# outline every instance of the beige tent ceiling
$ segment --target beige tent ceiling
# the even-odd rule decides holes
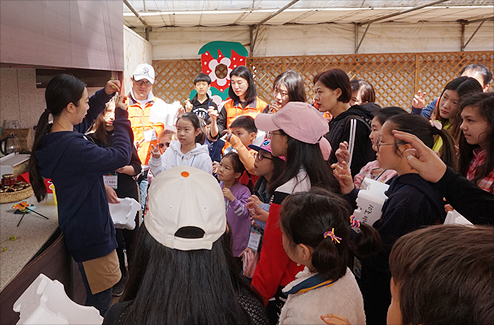
[[[270,25],[331,23],[340,24],[365,24],[376,21],[383,22],[404,22],[408,23],[425,22],[452,22],[456,21],[477,22],[494,19],[494,0],[411,0],[407,1],[391,0],[326,0],[322,1],[296,0],[215,0],[208,1],[192,0],[124,0],[124,24],[131,28],[189,27],[198,26],[210,27],[223,26],[256,26],[264,24]]]

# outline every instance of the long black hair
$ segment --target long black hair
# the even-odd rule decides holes
[[[482,93],[483,91],[482,87],[479,82],[475,79],[470,77],[463,76],[455,79],[451,81],[446,85],[439,98],[436,109],[440,109],[440,104],[444,94],[446,90],[450,90],[455,91],[458,95],[460,101],[463,96],[475,93]],[[457,109],[454,115],[455,117],[450,129],[449,128],[449,132],[457,144],[459,138],[460,132],[459,127],[461,123],[460,121],[461,119],[459,109]],[[444,125],[447,119],[442,118],[438,112],[436,112],[436,119],[440,121]]]
[[[287,136],[287,146],[286,167],[278,178],[272,181],[268,187],[270,192],[274,192],[275,189],[284,184],[298,175],[299,171],[303,168],[308,175],[311,185],[321,187],[336,193],[342,193],[338,182],[334,176],[331,168],[328,162],[324,160],[318,143],[314,144],[305,143],[291,137],[282,130],[280,130],[282,136]]]
[[[311,263],[314,270],[327,280],[330,279],[335,281],[344,276],[348,266],[351,262],[350,257],[352,252],[361,258],[359,246],[365,244],[366,257],[376,253],[381,249],[379,233],[374,228],[365,224],[360,225],[362,236],[358,247],[352,240],[350,222],[351,209],[348,201],[341,196],[320,188],[314,187],[307,192],[300,192],[290,195],[283,201],[280,216],[280,227],[282,231],[288,238],[292,247],[298,244],[303,244],[313,248]],[[339,237],[339,242],[324,234],[328,231],[333,231],[335,236]]]
[[[481,179],[487,176],[494,168],[494,132],[493,128],[494,124],[494,93],[478,93],[464,98],[460,103],[459,109],[460,113],[467,107],[475,107],[481,118],[488,122],[490,126],[489,132],[486,136],[486,141],[487,145],[486,150],[486,156],[484,164],[478,166],[474,172],[475,175],[471,182],[476,183]],[[458,169],[461,174],[466,177],[473,157],[473,149],[480,147],[477,145],[472,145],[468,144],[462,131],[459,143],[459,164]]]
[[[391,124],[391,130],[396,130],[413,134],[417,136],[424,144],[430,148],[432,148],[434,144],[434,136],[437,135],[442,139],[443,143],[441,151],[441,158],[446,165],[455,168],[456,164],[456,159],[453,140],[449,133],[443,129],[440,130],[432,126],[428,120],[425,117],[413,114],[398,114],[391,117],[385,122]],[[395,150],[398,150],[397,146]]]
[[[36,151],[40,148],[43,137],[48,133],[51,127],[49,123],[49,115],[51,114],[56,117],[60,116],[63,110],[68,104],[72,103],[76,106],[79,106],[79,102],[82,97],[86,85],[80,80],[72,76],[64,74],[60,74],[51,79],[47,86],[45,93],[46,108],[39,118],[36,130],[35,137],[29,163],[29,175],[31,184],[37,200],[39,202],[45,199],[47,192],[43,178],[39,172],[38,161],[36,155]]]
[[[184,251],[168,248],[157,242],[149,233],[144,225],[140,227],[137,239],[136,250],[140,254],[134,254],[131,263],[128,283],[120,302],[133,301],[123,324],[252,324],[251,318],[238,302],[237,293],[240,287],[245,287],[237,278],[236,274],[238,270],[231,270],[233,262],[229,261],[228,252],[232,256],[226,234],[214,243],[211,250],[202,250]]]
[[[257,96],[256,88],[252,74],[248,67],[244,66],[239,66],[235,68],[230,72],[230,77],[235,76],[240,77],[246,80],[248,84],[248,87],[245,94],[245,101],[248,103],[253,101]],[[240,99],[233,90],[231,83],[228,91],[229,97],[235,101],[239,101]]]

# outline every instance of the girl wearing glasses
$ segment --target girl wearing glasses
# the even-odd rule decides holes
[[[410,144],[394,138],[392,131],[396,130],[410,133],[416,136],[430,148],[434,145],[434,136],[439,136],[443,141],[442,159],[448,166],[453,166],[455,157],[453,140],[447,131],[432,126],[427,119],[421,116],[409,114],[394,115],[386,121],[380,130],[379,137],[376,142],[377,158],[380,168],[391,169],[397,171],[397,177],[393,178],[388,189],[385,193],[388,198],[383,206],[381,219],[375,222],[372,226],[379,232],[383,246],[379,254],[362,262],[360,285],[364,299],[367,323],[372,324],[385,324],[387,311],[391,298],[389,287],[390,279],[388,260],[391,249],[395,241],[405,234],[425,226],[442,223],[446,215],[442,194],[418,174],[408,163],[405,151],[412,148]],[[351,202],[355,202],[358,192],[354,187],[346,163],[333,165],[336,176],[340,182],[342,191]]]
[[[332,173],[327,162],[331,149],[329,144],[324,135],[328,130],[328,125],[326,121],[318,111],[308,103],[298,102],[290,102],[275,114],[259,114],[255,121],[258,129],[269,132],[268,137],[270,141],[272,155],[278,157],[282,156],[286,157],[286,166],[280,176],[269,185],[274,191],[272,202],[270,206],[269,215],[265,228],[260,259],[253,276],[252,284],[261,295],[268,306],[268,316],[272,324],[276,323],[280,310],[284,303],[285,296],[280,292],[282,288],[295,279],[295,275],[303,269],[290,259],[283,248],[282,236],[279,226],[279,217],[281,204],[286,197],[292,193],[307,191],[313,186],[319,186],[339,194],[340,190],[338,184]]]

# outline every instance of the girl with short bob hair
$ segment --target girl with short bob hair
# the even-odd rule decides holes
[[[211,139],[216,139],[218,136],[223,134],[223,131],[228,129],[235,118],[242,115],[247,115],[255,118],[257,114],[269,111],[269,105],[257,96],[256,88],[252,74],[249,68],[245,66],[238,66],[230,72],[230,85],[228,94],[229,94],[230,99],[225,102],[222,108],[219,108],[219,114],[216,122],[216,126],[212,125],[211,130],[209,135]],[[215,123],[214,119],[211,123]],[[217,131],[217,134],[212,133]]]
[[[29,165],[30,180],[37,200],[41,202],[46,196],[46,189],[42,178],[51,178],[57,192],[57,204],[59,226],[64,236],[67,249],[78,264],[86,290],[86,305],[95,306],[103,316],[111,304],[112,288],[120,279],[121,275],[116,252],[117,244],[114,225],[110,216],[103,176],[128,164],[131,158],[132,146],[131,138],[132,133],[128,119],[127,107],[122,96],[118,98],[115,111],[113,146],[106,148],[102,148],[95,145],[84,135],[110,99],[113,93],[120,90],[120,82],[116,80],[107,81],[104,89],[98,91],[90,99],[84,83],[73,76],[62,74],[54,77],[48,84],[45,92],[46,108],[39,119]],[[47,123],[50,113],[53,117],[53,124]]]
[[[329,123],[329,131],[325,136],[333,149],[329,161],[332,164],[337,162],[336,151],[342,142],[347,144],[347,149],[350,154],[348,162],[352,175],[356,175],[364,165],[375,159],[375,153],[372,148],[372,144],[369,138],[371,130],[370,124],[373,117],[371,112],[357,105],[351,106],[349,102],[352,96],[352,92],[350,80],[345,71],[335,68],[319,73],[313,78],[315,94],[314,99],[320,112],[328,112],[333,116]]]
[[[270,112],[273,113],[277,111],[287,104],[290,101],[303,102],[307,102],[307,98],[305,90],[305,86],[303,81],[300,75],[296,72],[291,70],[287,70],[276,77],[276,78],[273,84],[273,93],[275,101],[275,104],[270,106]]]
[[[372,85],[368,82],[362,79],[351,79],[352,96],[350,101],[350,105],[360,105],[368,103],[374,103],[376,100],[375,91]]]
[[[460,173],[479,187],[491,193],[494,193],[494,133],[493,129],[494,121],[494,93],[479,93],[464,98],[460,103],[459,110],[462,121],[460,127],[462,132],[460,137],[459,146],[459,164],[458,168]]]

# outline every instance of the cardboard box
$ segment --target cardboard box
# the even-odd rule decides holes
[[[0,139],[2,139],[8,136],[12,133],[16,134],[17,135],[19,147],[20,152],[30,152],[32,148],[33,145],[35,132],[32,128],[23,128],[19,129],[3,129],[3,131]]]

